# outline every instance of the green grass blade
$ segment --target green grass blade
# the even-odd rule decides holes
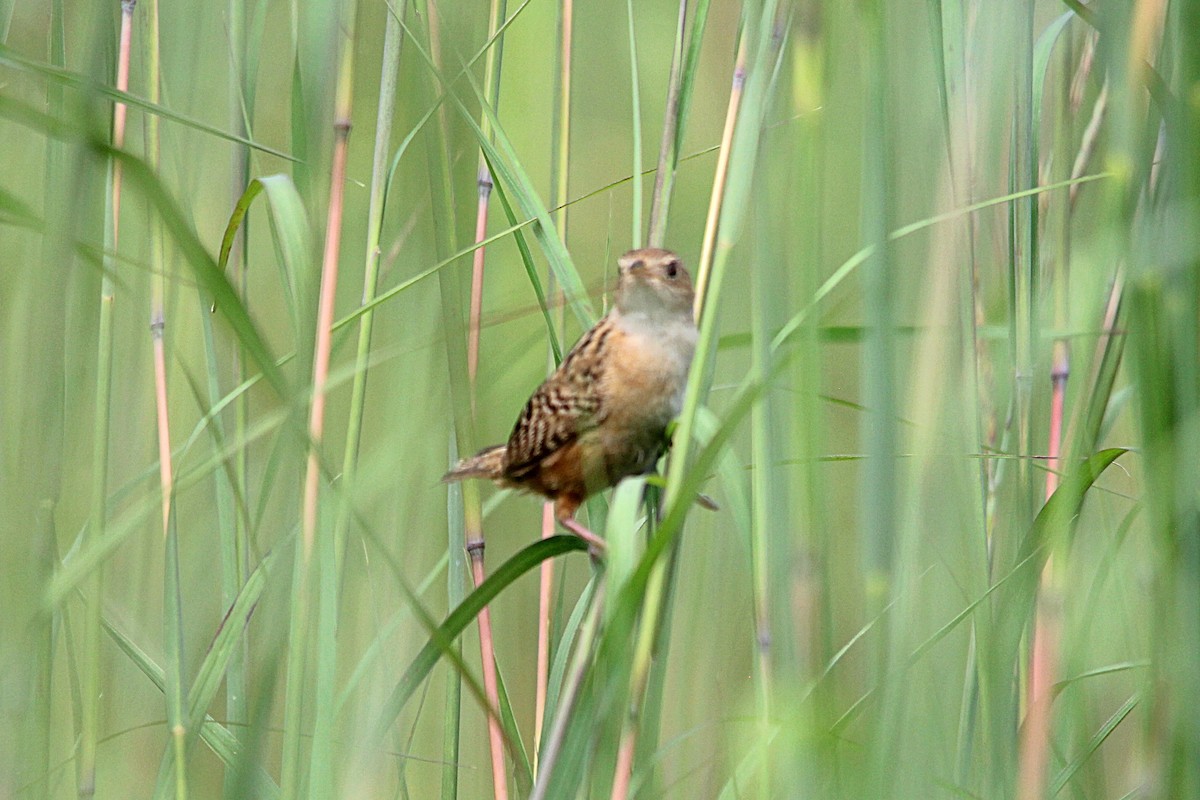
[[[520,576],[547,559],[576,550],[585,550],[587,545],[575,536],[556,536],[530,544],[507,561],[464,599],[435,631],[406,670],[385,704],[379,716],[379,730],[389,727],[443,654],[451,653],[455,639],[488,603]]]
[[[265,190],[269,204],[269,218],[281,274],[281,284],[293,325],[293,333],[297,341],[301,341],[304,328],[301,319],[313,305],[315,293],[311,280],[312,270],[310,266],[313,242],[307,215],[301,198],[289,176],[280,174],[253,179],[234,208],[222,238],[217,264],[221,272],[225,272],[234,241],[255,198]]]
[[[166,689],[165,671],[129,637],[107,619],[102,623],[105,631],[118,647],[143,674],[163,693]],[[237,738],[224,726],[206,714],[198,732],[201,738],[225,765],[232,767],[240,757],[241,746]],[[279,788],[262,767],[256,767],[248,778],[253,789],[251,797],[273,800],[279,796]]]
[[[631,100],[632,104],[632,172],[635,177],[632,183],[632,195],[631,212],[632,224],[631,247],[635,249],[641,246],[643,238],[642,227],[642,201],[643,189],[640,177],[643,171],[642,162],[642,132],[640,91],[633,0],[626,0],[627,36],[630,65]]]
[[[177,800],[184,800],[188,796],[187,759],[187,740],[192,727],[189,719],[185,716],[184,693],[183,605],[180,586],[180,573],[177,515],[177,504],[172,496],[170,517],[166,531],[164,597],[164,651],[167,668],[165,693],[171,757],[175,781],[172,787],[162,787],[164,797],[169,790]]]
[[[112,87],[100,84],[85,75],[30,59],[3,45],[0,45],[0,62],[17,69],[33,72],[61,86],[101,95],[113,101],[122,102],[132,108],[155,114],[163,118],[227,141],[234,142],[283,159],[294,160],[289,154],[243,137],[232,134],[198,120],[181,115],[164,106],[152,103],[131,93],[120,91]]]
[[[595,317],[578,274],[555,228],[548,211],[534,188],[529,176],[520,166],[511,142],[479,86],[467,72],[465,77],[470,80],[485,116],[490,124],[495,143],[487,136],[463,103],[454,96],[449,97],[460,111],[461,117],[474,133],[494,180],[505,185],[513,195],[523,213],[537,220],[533,232],[564,290],[567,300],[583,327],[590,327]],[[448,84],[420,42],[409,32],[410,38],[432,72],[444,85]]]
[[[1049,797],[1056,797],[1082,767],[1095,753],[1106,740],[1134,709],[1139,703],[1141,699],[1140,695],[1136,694],[1126,700],[1088,741],[1083,749],[1054,779],[1049,791]]]

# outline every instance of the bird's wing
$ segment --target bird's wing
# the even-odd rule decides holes
[[[542,460],[577,438],[581,433],[602,423],[605,413],[601,376],[609,354],[610,338],[615,328],[607,316],[584,335],[554,372],[531,396],[517,421],[507,445],[508,466],[506,471],[509,478],[518,480],[532,472]]]

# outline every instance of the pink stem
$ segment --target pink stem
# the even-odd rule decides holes
[[[493,778],[494,796],[496,800],[507,800],[507,778],[504,760],[504,743],[499,714],[498,683],[494,655],[494,649],[489,607],[484,606],[478,616],[478,620],[481,651],[484,655],[482,661],[484,689],[488,704],[488,726]],[[483,539],[479,538],[467,543],[466,548],[470,556],[474,583],[477,589],[485,579],[483,555],[485,546]]]
[[[541,563],[540,575],[537,666],[535,708],[534,751],[534,770],[536,776],[548,690],[550,638],[550,609],[554,578],[554,560],[548,559]],[[543,540],[555,534],[555,522],[552,503],[544,503],[543,508],[542,531]]]

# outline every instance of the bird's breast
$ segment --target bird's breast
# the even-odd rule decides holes
[[[646,331],[633,325],[620,327],[610,338],[611,358],[606,359],[605,392],[606,418],[617,426],[662,430],[680,411],[695,344],[696,329],[690,325],[658,326]]]

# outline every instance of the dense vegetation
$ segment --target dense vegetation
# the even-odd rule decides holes
[[[314,2],[136,3],[0,1],[0,447],[1,471],[0,796],[363,797],[1183,798],[1200,796],[1200,503],[1195,455],[1200,439],[1200,1],[948,0],[609,2]],[[620,252],[649,242],[678,250],[703,289],[698,353],[662,479],[627,481],[580,512],[610,543],[601,561],[570,535],[544,535],[536,499],[438,479],[457,454],[503,440],[530,390],[603,308]]]

